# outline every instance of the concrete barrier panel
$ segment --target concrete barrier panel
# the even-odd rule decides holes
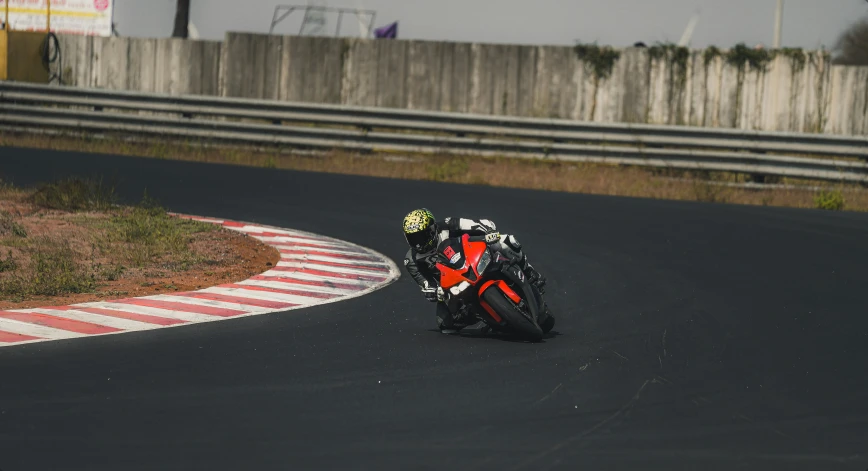
[[[572,48],[555,46],[541,46],[536,48],[536,70],[533,87],[534,93],[532,116],[550,118],[584,118],[576,116],[577,107],[582,114],[580,96],[583,91],[581,82],[584,77],[584,63],[578,60]]]
[[[649,88],[647,84],[650,71],[650,64],[647,51],[641,48],[632,48],[623,52],[621,59],[616,67],[617,73],[622,74],[621,82],[621,97],[618,121],[632,123],[647,123],[649,96]]]
[[[375,41],[371,43],[377,51],[378,61],[376,86],[377,90],[376,106],[391,108],[407,108],[408,82],[408,54],[410,41]]]
[[[195,76],[197,69],[199,72],[199,82],[196,93],[213,96],[220,94],[221,57],[222,46],[222,42],[216,41],[197,41],[199,58],[195,65],[191,64],[191,77]]]
[[[423,41],[413,41],[408,44],[407,108],[421,110],[440,110],[440,83],[443,71],[442,62],[442,43]]]
[[[366,39],[346,39],[346,52],[343,64],[341,91],[341,103],[354,106],[375,106],[376,102],[377,52],[371,45],[372,40]],[[287,47],[284,51],[284,63],[289,65],[290,57],[290,52]],[[282,93],[281,99],[287,99],[289,93]],[[288,83],[284,82],[286,86],[288,92]]]
[[[447,111],[462,112],[470,112],[472,80],[472,48],[471,44],[465,43],[451,43],[447,51],[451,49],[451,68],[452,72],[448,79],[450,91],[448,101],[445,106]]]
[[[235,33],[227,33],[223,45],[224,49],[223,78],[223,91],[221,94],[228,97],[245,97],[248,92],[247,88],[251,79],[250,75],[250,70],[252,63],[249,53],[252,35]]]
[[[152,92],[156,91],[156,63],[157,39],[137,39],[130,41],[128,67],[128,88],[132,90],[148,92]]]
[[[536,75],[537,47],[518,46],[517,51],[517,87],[515,100],[516,102],[516,110],[515,114],[519,116],[532,116],[533,112],[534,96],[533,97]],[[572,115],[572,109],[568,114]]]
[[[98,72],[98,83],[103,87],[116,90],[124,90],[128,89],[129,57],[130,38],[110,37],[108,38],[95,38],[95,43],[101,43],[102,60],[104,64]]]

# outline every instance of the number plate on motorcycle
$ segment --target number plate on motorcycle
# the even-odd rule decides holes
[[[496,232],[493,233],[485,234],[485,238],[486,242],[491,243],[495,242],[495,241],[499,240],[500,236],[500,234]]]

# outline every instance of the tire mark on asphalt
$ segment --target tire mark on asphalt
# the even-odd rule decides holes
[[[618,410],[608,417],[595,425],[581,432],[558,443],[544,451],[516,465],[510,470],[518,470],[560,450],[569,444],[579,441],[593,434],[634,407],[640,398],[643,392],[649,383],[656,382],[656,378],[645,380],[631,399]]]
[[[563,387],[563,383],[560,383],[549,393],[543,396],[540,400],[536,401],[533,405],[535,406],[538,405],[552,397],[555,393],[556,392]]]

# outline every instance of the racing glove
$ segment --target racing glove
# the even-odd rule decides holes
[[[428,281],[424,281],[421,290],[425,298],[430,302],[438,302],[438,291],[439,287],[435,288],[430,285]]]

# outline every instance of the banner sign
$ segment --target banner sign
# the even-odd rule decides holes
[[[113,0],[0,0],[0,21],[5,21],[6,9],[8,5],[9,29],[19,31],[45,31],[48,23],[47,18],[50,3],[50,23],[52,31],[59,34],[72,34],[106,36],[111,36],[112,32],[113,6]]]

